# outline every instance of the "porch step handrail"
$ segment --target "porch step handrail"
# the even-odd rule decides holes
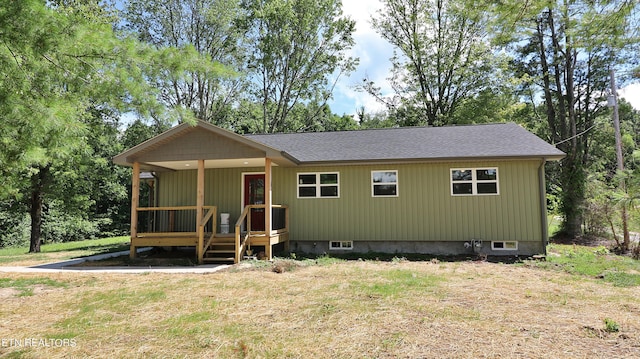
[[[214,239],[217,227],[217,215],[216,217],[217,207],[215,206],[208,206],[208,210],[199,223],[198,230],[198,248],[197,246],[198,263],[201,264],[203,263],[204,254],[211,243]],[[211,219],[212,225],[212,232],[206,243],[204,243],[204,230],[207,224]]]
[[[238,219],[235,224],[235,263],[239,263],[246,250],[250,240],[251,228],[251,216],[248,215],[253,208],[266,208],[266,204],[259,205],[247,205],[245,206],[241,215]],[[241,227],[243,222],[244,224],[245,218],[247,222],[246,234],[242,241],[240,240],[241,234]]]

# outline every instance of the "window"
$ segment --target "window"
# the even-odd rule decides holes
[[[353,248],[353,241],[330,241],[329,244],[329,249],[332,250],[352,250]]]
[[[339,173],[298,173],[298,198],[335,198],[339,197]]]
[[[479,168],[477,169],[451,169],[451,195],[494,195],[499,194],[498,185],[498,168]]]
[[[518,248],[518,242],[516,241],[493,241],[491,242],[492,246],[492,250],[517,250]]]
[[[371,171],[372,189],[372,197],[398,197],[398,175],[396,170],[389,171]]]

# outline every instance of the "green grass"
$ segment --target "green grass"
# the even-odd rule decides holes
[[[546,261],[542,262],[529,262],[535,266],[543,269],[561,270],[573,274],[600,278],[617,286],[623,287],[640,286],[640,261],[624,256],[620,256],[612,254],[604,247],[593,247],[573,245],[550,244],[548,248],[548,255]]]
[[[65,260],[93,255],[121,251],[129,249],[129,237],[125,236],[96,239],[72,242],[54,243],[41,245],[41,253],[28,253],[29,246],[0,248],[0,264],[8,265],[14,262],[25,261],[46,262],[50,259],[59,260]]]
[[[430,275],[418,274],[412,271],[396,269],[397,270],[391,270],[381,273],[379,280],[373,283],[368,283],[365,287],[358,288],[358,292],[364,293],[371,297],[393,297],[397,296],[401,293],[405,293],[410,291],[423,292],[433,292],[437,285],[445,279]]]
[[[54,280],[47,278],[24,278],[18,279],[0,278],[0,288],[11,288],[15,289],[19,292],[17,296],[31,296],[34,294],[33,291],[35,286],[60,287],[64,288],[68,286],[66,283]]]
[[[553,214],[547,215],[548,232],[550,236],[552,236],[556,233],[560,231],[562,222],[562,220],[557,218],[556,219],[557,215]]]

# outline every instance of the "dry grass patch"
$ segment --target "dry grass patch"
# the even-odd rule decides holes
[[[54,290],[36,293],[27,301],[17,296],[4,298],[0,313],[0,338],[72,338],[77,345],[55,348],[0,348],[0,353],[27,358],[103,357],[141,358],[182,357],[253,358],[412,358],[420,357],[467,358],[497,357],[515,358],[630,358],[640,356],[640,289],[614,286],[598,280],[521,266],[475,262],[441,263],[419,262],[363,262],[352,261],[321,265],[303,265],[278,273],[268,269],[231,271],[204,275],[151,273],[142,275],[71,273],[58,273],[50,278],[68,284]],[[618,332],[606,332],[606,317],[618,324]],[[35,278],[26,274],[11,274],[12,280]]]

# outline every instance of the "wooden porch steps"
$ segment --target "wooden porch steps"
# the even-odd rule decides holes
[[[209,263],[229,263],[233,264],[235,259],[235,234],[216,234],[212,242],[204,253],[203,261]]]

